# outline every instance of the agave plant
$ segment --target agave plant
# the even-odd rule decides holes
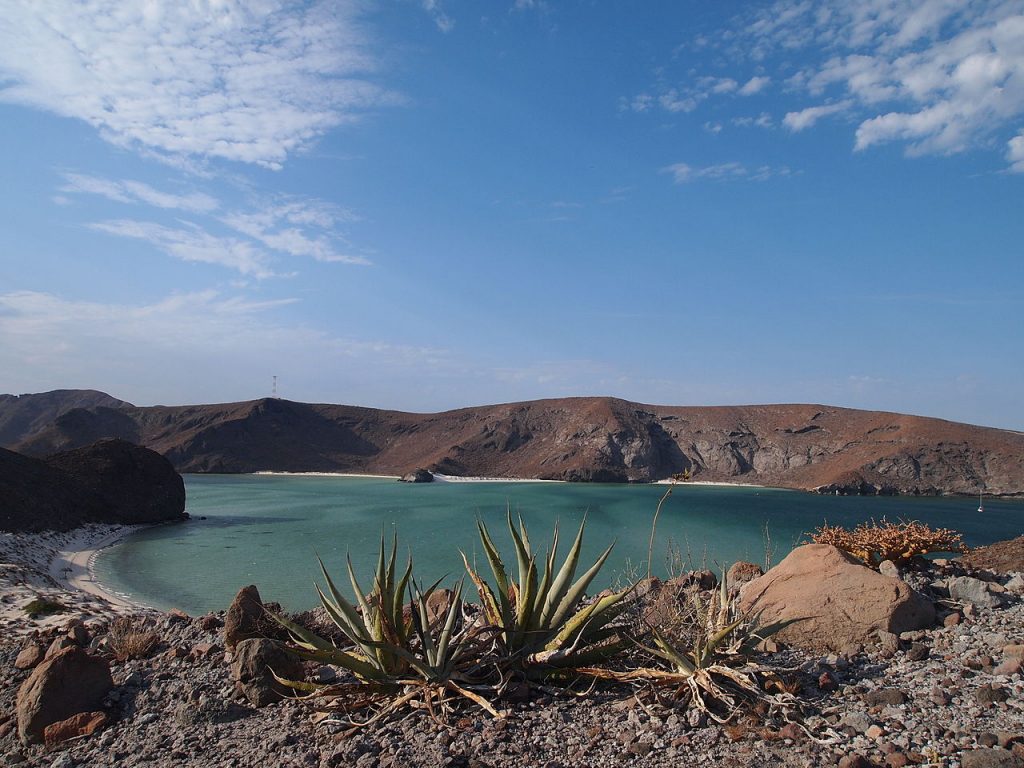
[[[556,526],[550,547],[539,569],[537,555],[532,551],[527,529],[520,517],[518,530],[509,511],[507,523],[514,544],[518,569],[518,580],[511,579],[485,524],[478,520],[480,540],[494,578],[494,589],[471,565],[463,552],[463,558],[468,574],[477,587],[485,620],[497,635],[504,664],[536,671],[542,666],[564,668],[596,662],[621,650],[626,644],[615,627],[609,626],[628,606],[627,596],[633,587],[598,599],[581,608],[587,589],[609,556],[613,545],[608,547],[580,577],[576,578],[585,526],[584,520],[564,561],[557,568],[558,531]]]
[[[741,700],[766,699],[777,705],[787,705],[792,696],[769,696],[758,683],[759,668],[746,660],[761,642],[800,619],[793,619],[760,626],[757,616],[746,616],[738,609],[738,598],[730,593],[724,573],[718,592],[706,598],[697,589],[689,593],[691,611],[689,618],[691,633],[688,645],[682,646],[671,640],[657,627],[648,627],[654,646],[639,646],[662,664],[623,671],[594,667],[576,670],[581,674],[600,679],[674,689],[675,699],[685,699],[720,723],[726,722],[738,711]]]
[[[320,565],[328,590],[315,586],[324,609],[354,647],[344,650],[283,616],[273,616],[292,636],[291,651],[302,658],[341,667],[352,673],[358,682],[323,685],[297,681],[279,680],[285,685],[309,695],[329,707],[333,704],[346,709],[376,708],[376,713],[364,722],[347,721],[353,725],[366,725],[418,700],[432,715],[449,711],[453,696],[469,699],[496,717],[500,714],[473,688],[477,682],[465,678],[463,670],[473,658],[468,652],[476,635],[474,624],[463,622],[462,582],[450,595],[444,608],[432,616],[428,603],[439,582],[423,590],[412,577],[412,558],[399,578],[396,567],[397,536],[387,557],[383,536],[372,591],[365,595],[348,560],[348,571],[356,601],[350,603],[339,591],[321,560]],[[406,617],[405,595],[408,590],[412,602]],[[353,693],[358,697],[356,705],[351,702]]]

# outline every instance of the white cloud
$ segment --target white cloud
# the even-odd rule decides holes
[[[824,117],[840,113],[848,109],[851,104],[848,100],[834,104],[811,107],[799,111],[786,113],[782,121],[786,128],[794,132],[798,132],[811,127]]]
[[[168,255],[183,261],[213,264],[236,270],[242,274],[257,278],[263,278],[275,276],[269,267],[269,256],[250,243],[233,238],[217,237],[192,224],[183,221],[178,229],[150,222],[122,219],[95,223],[88,225],[94,230],[121,237],[144,240]]]
[[[731,78],[712,78],[708,84],[711,93],[718,94],[732,93],[739,87],[737,81]]]
[[[67,173],[63,175],[67,183],[59,190],[66,193],[82,193],[99,195],[114,201],[125,203],[143,203],[164,209],[172,209],[198,213],[211,212],[219,207],[218,200],[204,193],[194,192],[182,195],[163,192],[141,182],[129,180],[114,180],[74,173]]]
[[[1010,163],[1011,171],[1024,173],[1024,131],[1011,139],[1008,143],[1007,159]]]
[[[748,80],[738,91],[739,95],[746,96],[757,94],[766,88],[771,83],[771,78],[767,76],[755,76]]]
[[[667,111],[674,113],[694,111],[698,104],[698,98],[691,96],[686,96],[682,95],[675,89],[670,89],[658,97],[658,103]]]
[[[126,3],[115,0],[14,0],[4,4],[4,22],[0,27],[0,99],[88,122],[108,141],[185,165],[193,158],[220,158],[277,168],[292,153],[338,125],[356,119],[370,109],[398,101],[395,96],[369,80],[377,65],[374,43],[358,17],[361,4],[355,0],[293,4],[278,0],[223,0],[181,3]]]
[[[754,126],[764,128],[770,128],[774,126],[774,122],[770,114],[766,112],[762,112],[757,117],[747,116],[738,117],[731,120],[732,124],[738,127],[750,127]]]
[[[443,10],[440,0],[422,0],[422,7],[431,17],[439,30],[444,33],[449,33],[455,28],[455,21]]]
[[[673,164],[660,169],[660,172],[670,174],[677,185],[700,180],[721,181],[740,180],[763,181],[776,177],[783,177],[792,175],[793,171],[786,166],[774,167],[766,165],[755,167],[749,167],[741,163],[734,161],[700,167],[695,167],[683,162]]]
[[[834,99],[841,98],[861,114],[855,136],[855,148],[861,150],[884,143],[903,142],[909,154],[949,154],[991,145],[992,136],[1017,134],[1024,116],[1024,5],[1018,0],[924,0],[910,4],[885,0],[828,0],[812,3],[805,0],[782,0],[742,21],[747,31],[727,40],[735,54],[747,53],[762,63],[777,54],[781,69],[796,50],[804,63],[819,54],[822,60],[806,65],[788,81],[793,88],[829,101],[787,116],[786,125],[795,130],[806,128],[825,113],[810,110],[835,108]]]

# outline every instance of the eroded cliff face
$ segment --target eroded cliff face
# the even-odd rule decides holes
[[[233,404],[141,408],[125,404],[116,408],[108,402],[61,410],[48,423],[36,413],[31,427],[6,444],[38,456],[110,436],[129,436],[167,457],[180,472],[333,471],[402,474],[417,466],[448,474],[612,482],[649,482],[687,470],[695,480],[742,482],[833,493],[1024,494],[1024,434],[913,416],[811,405],[720,407],[681,407],[642,405],[612,398],[568,398],[462,409],[438,414],[416,414],[337,405],[308,404],[269,399]]]

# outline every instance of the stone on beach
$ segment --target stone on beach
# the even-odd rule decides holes
[[[931,626],[935,619],[934,605],[901,580],[881,575],[848,554],[830,545],[812,544],[796,548],[777,566],[745,585],[741,591],[741,608],[759,615],[762,626],[784,620],[801,619],[776,635],[775,639],[808,649],[838,651],[851,644],[871,642],[879,631],[897,634]]]

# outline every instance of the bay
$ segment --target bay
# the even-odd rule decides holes
[[[193,614],[225,609],[240,586],[256,583],[264,599],[279,601],[288,611],[312,608],[317,602],[313,582],[322,581],[316,556],[322,557],[332,575],[345,584],[345,557],[350,555],[357,575],[369,590],[381,535],[398,534],[400,559],[413,555],[416,577],[426,583],[463,577],[460,550],[484,567],[475,521],[485,521],[509,565],[515,561],[505,523],[506,509],[526,520],[535,550],[546,550],[554,524],[560,525],[563,553],[586,515],[584,559],[592,561],[613,541],[616,545],[592,592],[645,574],[652,516],[668,486],[502,482],[407,484],[381,478],[250,475],[185,475],[189,523],[146,528],[98,554],[94,566],[100,582],[145,604],[164,609],[176,607]],[[680,484],[665,503],[658,525],[653,560],[653,572],[663,576],[676,569],[709,567],[719,572],[737,560],[777,562],[823,522],[849,526],[868,519],[915,520],[962,531],[967,545],[976,546],[1020,535],[1024,518],[1024,500],[985,499],[985,513],[977,513],[978,499],[958,497],[838,497],[767,488]]]

